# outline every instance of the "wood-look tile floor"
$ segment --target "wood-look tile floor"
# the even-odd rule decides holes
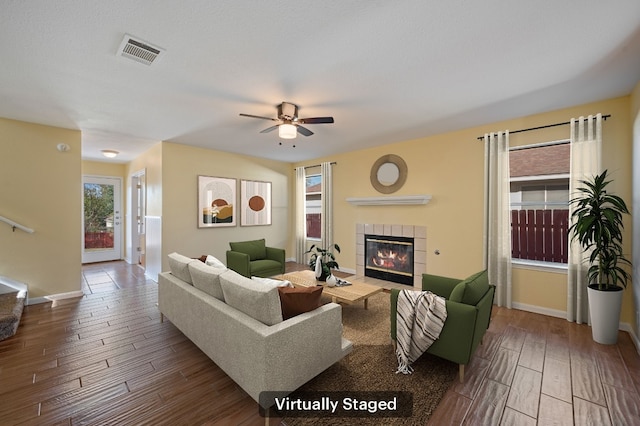
[[[620,331],[617,345],[599,345],[592,340],[590,327],[569,322],[565,320],[511,309],[493,307],[491,324],[482,344],[465,370],[465,382],[461,384],[457,382],[451,387],[430,419],[429,425],[602,425],[640,425],[640,356],[628,333]]]
[[[158,285],[146,279],[138,267],[120,261],[89,265],[83,268],[85,297],[27,306],[17,334],[0,343],[0,424],[53,425],[99,424],[116,425],[261,425],[266,422],[258,414],[257,404],[206,356],[168,321],[161,323],[156,305]],[[467,368],[465,384],[454,383],[429,422],[434,425],[459,424],[498,425],[559,424],[640,425],[640,358],[627,333],[621,333],[618,345],[604,346],[592,343],[589,328],[558,319],[514,310],[494,308],[492,323],[484,342]],[[287,270],[299,269],[301,265],[289,264]],[[279,425],[280,419],[271,419],[271,425]]]

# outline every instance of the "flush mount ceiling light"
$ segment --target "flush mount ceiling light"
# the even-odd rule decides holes
[[[119,153],[118,151],[112,150],[103,150],[101,151],[103,155],[104,156],[108,158],[112,158],[116,157]]]
[[[278,128],[279,136],[280,138],[285,139],[292,139],[296,138],[297,132],[297,127],[291,124],[281,124]]]

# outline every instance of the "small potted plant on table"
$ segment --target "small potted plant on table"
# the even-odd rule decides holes
[[[313,244],[305,254],[312,253],[310,257],[308,265],[312,270],[316,271],[316,278],[320,281],[325,281],[332,274],[330,269],[334,268],[338,269],[339,267],[338,263],[336,262],[334,254],[328,249],[321,248]],[[340,253],[340,248],[337,244],[333,244],[332,248],[338,253]]]
[[[602,344],[615,344],[617,340],[623,292],[623,288],[617,284],[621,283],[625,288],[630,275],[625,267],[631,266],[631,262],[624,257],[622,245],[623,215],[630,213],[623,199],[607,192],[606,187],[611,181],[607,181],[607,169],[601,174],[581,182],[584,186],[577,189],[581,193],[569,202],[574,208],[572,215],[573,223],[569,229],[573,240],[578,241],[584,252],[590,252],[588,274],[588,293],[589,309],[592,325],[592,336],[595,341]]]

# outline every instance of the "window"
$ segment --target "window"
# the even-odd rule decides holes
[[[321,219],[322,181],[320,174],[306,176],[306,200],[305,204],[306,228],[307,238],[312,239],[321,239]]]
[[[560,142],[532,145],[514,148],[510,152],[510,183],[512,254],[513,259],[558,263],[567,263],[570,145],[565,141]]]

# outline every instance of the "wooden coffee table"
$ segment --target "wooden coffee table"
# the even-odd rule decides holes
[[[325,282],[323,293],[331,297],[334,303],[343,302],[341,303],[352,304],[357,302],[364,301],[364,309],[368,309],[368,298],[375,294],[383,291],[382,287],[377,286],[358,281],[355,277],[350,277],[345,279],[351,283],[351,286],[335,287],[329,287]],[[308,270],[304,270],[283,274],[281,279],[290,281],[294,286],[301,287],[310,287],[318,285],[319,281],[316,280],[314,271]]]

